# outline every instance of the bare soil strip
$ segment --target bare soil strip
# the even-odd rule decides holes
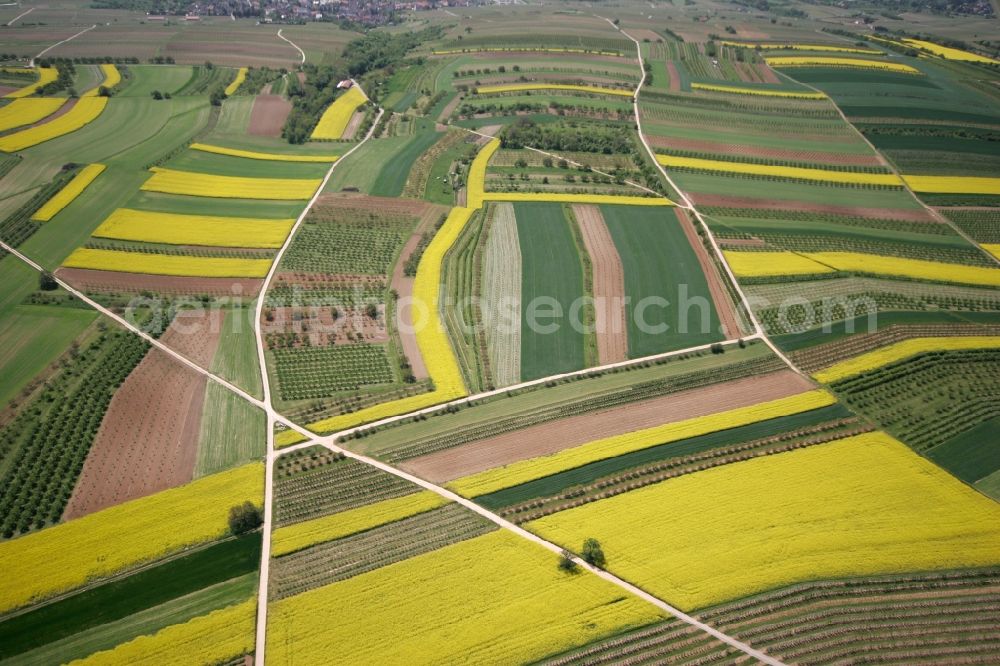
[[[681,88],[680,83],[680,77],[676,65],[673,61],[669,61],[666,66],[670,78],[669,89],[672,92],[679,92]]]
[[[432,204],[418,200],[387,197],[371,196],[355,192],[340,192],[338,193],[329,193],[321,195],[314,206],[322,208],[351,208],[360,210],[373,211],[386,214],[406,214],[421,218]]]
[[[488,354],[494,383],[497,388],[516,384],[520,381],[521,320],[521,259],[516,222],[513,205],[509,203],[496,204],[494,217],[483,255],[483,320]]]
[[[603,365],[626,360],[628,355],[628,338],[624,303],[625,293],[624,274],[621,260],[599,208],[593,205],[573,204],[572,209],[580,228],[586,250],[590,256],[593,273],[593,294],[595,301],[595,313],[596,335],[599,363]]]
[[[679,392],[607,410],[593,412],[545,423],[412,459],[400,464],[403,469],[434,483],[440,483],[521,460],[545,455],[607,437],[738,408],[799,393],[813,387],[809,380],[790,369]]]
[[[804,151],[761,147],[743,144],[657,136],[647,136],[647,140],[652,146],[684,151],[703,152],[737,156],[742,156],[826,164],[841,166],[882,166],[881,160],[875,155],[859,155],[841,154],[823,151]]]
[[[642,29],[630,28],[627,30],[623,30],[624,33],[632,38],[632,39],[641,41],[646,40],[653,42],[663,41],[663,37],[654,31],[649,29]]]
[[[152,349],[115,393],[86,460],[80,477],[64,513],[64,519],[73,519],[130,500],[145,496],[189,482],[194,475],[207,379],[205,375],[194,372],[160,350]],[[220,313],[192,313],[177,317],[161,338],[162,342],[192,357],[196,362],[207,364],[215,353],[221,330]]]
[[[248,133],[257,136],[280,137],[282,129],[292,108],[291,102],[279,95],[262,94],[257,96],[253,103],[248,128]]]
[[[347,125],[341,138],[344,140],[353,140],[364,118],[365,114],[363,111],[355,111]]]
[[[103,292],[140,293],[146,291],[164,294],[203,294],[215,296],[235,295],[255,296],[261,288],[262,280],[254,279],[212,278],[165,276],[85,269],[67,268],[59,268],[56,272],[59,277],[83,292]]]
[[[774,84],[780,84],[781,82],[774,70],[765,64],[757,64],[757,71],[761,73],[765,83]]]
[[[440,122],[448,119],[463,100],[463,94],[457,94],[442,110],[436,120]]]
[[[708,253],[686,211],[675,207],[675,213],[684,232],[697,257],[703,273],[706,279],[714,306],[718,314],[725,339],[733,339],[739,337],[741,333],[735,310],[718,270]]]
[[[775,199],[733,196],[703,193],[688,193],[698,206],[709,206],[720,207],[827,213],[839,215],[921,222],[939,224],[924,209],[914,210],[833,205]]]

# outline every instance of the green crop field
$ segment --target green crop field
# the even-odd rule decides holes
[[[669,209],[647,208],[633,210],[624,206],[602,206],[601,210],[622,261],[625,277],[625,292],[631,303],[626,316],[629,344],[629,356],[635,358],[722,340],[718,315],[711,300],[706,280],[693,250],[687,240],[673,212]]]
[[[522,283],[521,378],[525,380],[577,369],[584,366],[584,333],[574,329],[571,323],[571,308],[583,295],[583,276],[578,250],[561,207],[554,204],[516,203],[514,207],[518,230],[518,237],[522,261]],[[528,320],[536,320],[531,304],[537,300],[537,330],[532,330]],[[558,318],[546,318],[546,313],[552,314],[559,313]],[[556,331],[542,332],[553,326]]]

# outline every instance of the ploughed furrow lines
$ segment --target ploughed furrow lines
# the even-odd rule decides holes
[[[273,599],[282,599],[308,590],[352,577],[454,543],[484,534],[498,528],[495,524],[456,504],[450,504],[434,510],[384,525],[340,539],[320,544],[275,559],[271,566],[269,595]]]
[[[275,477],[275,526],[279,527],[416,492],[418,488],[404,479],[386,473],[373,467],[320,447],[311,447],[282,457],[278,461]]]
[[[516,384],[520,381],[521,319],[521,257],[513,205],[509,203],[498,203],[495,208],[495,213],[483,256],[483,320],[488,353],[495,386],[500,387]]]
[[[625,286],[624,271],[620,256],[605,222],[599,207],[593,205],[573,204],[572,209],[593,268],[593,292],[596,318],[595,325],[599,363],[603,365],[627,360],[628,355],[628,340],[625,307]]]

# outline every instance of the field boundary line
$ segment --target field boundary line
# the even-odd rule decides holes
[[[649,144],[643,132],[639,106],[640,92],[647,78],[641,52],[641,44],[619,28],[612,20],[595,14],[609,23],[613,28],[633,41],[637,49],[636,60],[640,69],[641,77],[633,97],[634,113],[638,135],[650,158],[671,187],[677,192],[684,204],[678,207],[691,211],[704,230],[718,261],[725,271],[735,291],[740,297],[741,305],[754,328],[753,335],[749,338],[760,338],[787,365],[796,372],[808,378],[808,374],[801,371],[768,337],[750,305],[746,295],[735,276],[715,238],[701,214],[687,195],[673,180],[656,158],[655,152]]]
[[[15,17],[6,24],[8,27],[13,26],[14,23],[20,19],[33,11],[34,11],[35,7],[32,7]]]
[[[298,51],[301,57],[300,64],[305,64],[306,60],[306,55],[304,51],[297,45],[289,39],[282,34],[282,29],[278,29],[277,36],[281,39],[285,41]]]
[[[96,23],[91,26],[82,30],[77,33],[46,48],[31,59],[28,65],[30,67],[34,67],[35,60],[41,58],[44,54],[57,47],[72,40],[85,33],[96,28],[97,24]]]
[[[993,263],[1000,266],[1000,259],[989,252],[954,223],[922,200],[910,186],[891,160],[875,147],[873,143],[851,122],[833,98],[827,95],[830,102],[841,118],[869,147],[875,154],[882,158],[888,168],[900,181],[903,187],[917,203],[927,211],[935,220],[948,226],[969,243],[975,247]],[[789,75],[783,74],[786,78],[819,92],[823,92],[812,85],[801,82]]]

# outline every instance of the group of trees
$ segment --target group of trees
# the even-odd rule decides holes
[[[593,538],[589,538],[584,541],[581,553],[581,558],[590,565],[599,568],[604,568],[606,564],[606,558],[598,540]],[[574,572],[577,566],[572,553],[564,549],[560,557],[559,564],[559,568],[568,572]]]
[[[611,154],[630,154],[634,152],[634,144],[626,128],[590,123],[567,122],[539,124],[529,119],[520,119],[507,127],[500,136],[503,148],[518,149],[529,146],[543,150]]]

